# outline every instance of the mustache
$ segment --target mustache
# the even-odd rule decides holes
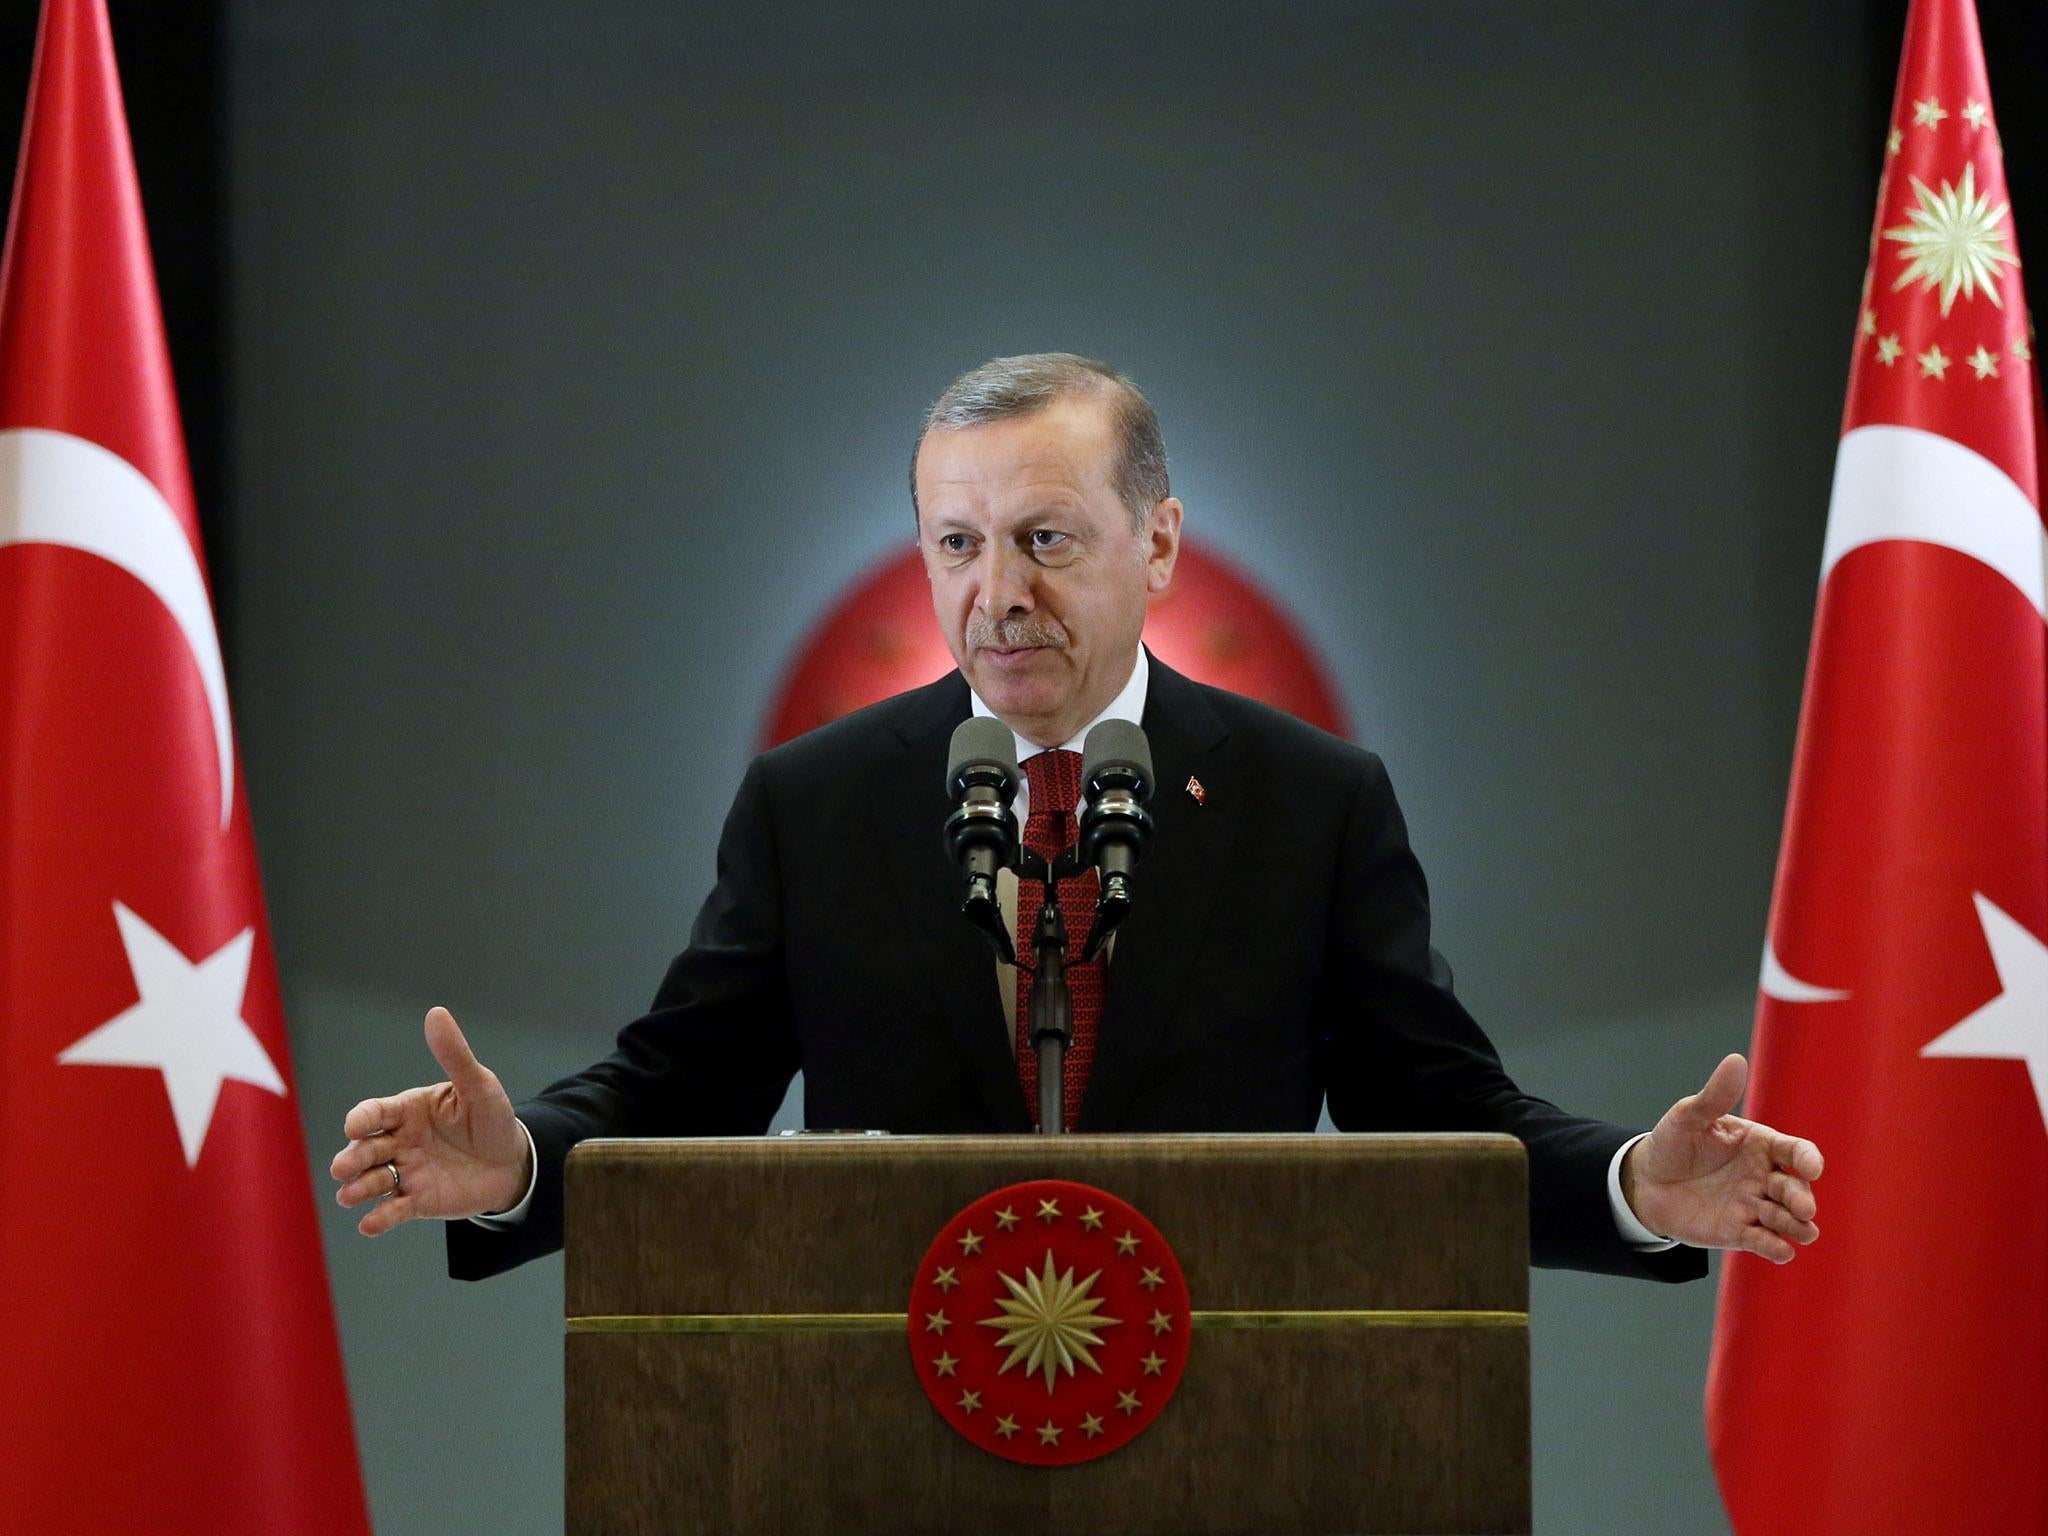
[[[965,644],[969,649],[988,648],[1009,649],[1034,646],[1065,650],[1067,642],[1064,630],[1053,621],[1023,617],[992,620],[978,616],[970,619],[965,632]]]

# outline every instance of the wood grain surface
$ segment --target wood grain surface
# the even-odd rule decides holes
[[[1146,1434],[1100,1460],[1054,1470],[1023,1467],[985,1453],[955,1433],[923,1398],[902,1331],[805,1331],[777,1326],[773,1314],[903,1313],[916,1269],[934,1235],[961,1208],[995,1188],[1033,1178],[1067,1178],[1098,1186],[1136,1205],[1174,1246],[1197,1311],[1527,1311],[1526,1173],[1521,1147],[1506,1136],[1244,1136],[1180,1137],[793,1138],[583,1143],[568,1161],[566,1421],[568,1531],[577,1536],[704,1531],[788,1536],[1040,1531],[1091,1536],[1527,1531],[1530,1519],[1528,1351],[1525,1326],[1198,1328],[1180,1390]],[[744,1315],[752,1332],[579,1331],[578,1319]]]

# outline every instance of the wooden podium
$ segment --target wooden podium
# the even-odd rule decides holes
[[[1526,1171],[1522,1148],[1508,1136],[1233,1136],[820,1137],[584,1142],[567,1162],[566,1529],[573,1536],[698,1532],[756,1536],[1047,1532],[1061,1536],[1520,1531],[1530,1530]],[[907,1301],[929,1244],[959,1210],[1000,1187],[1038,1178],[1069,1179],[1110,1192],[1152,1220],[1181,1262],[1192,1310],[1186,1374],[1155,1422],[1124,1447],[1085,1464],[1047,1469],[1013,1464],[964,1439],[929,1402],[912,1366]]]

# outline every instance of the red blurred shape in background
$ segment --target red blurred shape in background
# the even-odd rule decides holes
[[[1325,666],[1290,617],[1243,572],[1193,541],[1184,541],[1169,594],[1151,606],[1143,640],[1161,661],[1196,680],[1255,698],[1340,736],[1349,730]],[[763,735],[763,748],[779,744],[868,704],[936,679],[954,666],[935,621],[921,557],[913,550],[884,559],[861,576],[836,600],[807,636],[779,690]]]

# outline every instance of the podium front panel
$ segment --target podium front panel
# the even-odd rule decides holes
[[[1076,1137],[810,1137],[584,1143],[569,1159],[566,1377],[567,1529],[575,1536],[691,1531],[788,1536],[1047,1531],[1072,1536],[1524,1531],[1530,1526],[1526,1167],[1519,1143],[1493,1135]],[[929,1403],[912,1367],[905,1315],[915,1273],[933,1238],[959,1210],[999,1187],[1042,1178],[1073,1179],[1125,1199],[1157,1225],[1182,1264],[1194,1313],[1187,1372],[1157,1420],[1132,1442],[1097,1460],[1054,1469],[1017,1465],[970,1444]]]

